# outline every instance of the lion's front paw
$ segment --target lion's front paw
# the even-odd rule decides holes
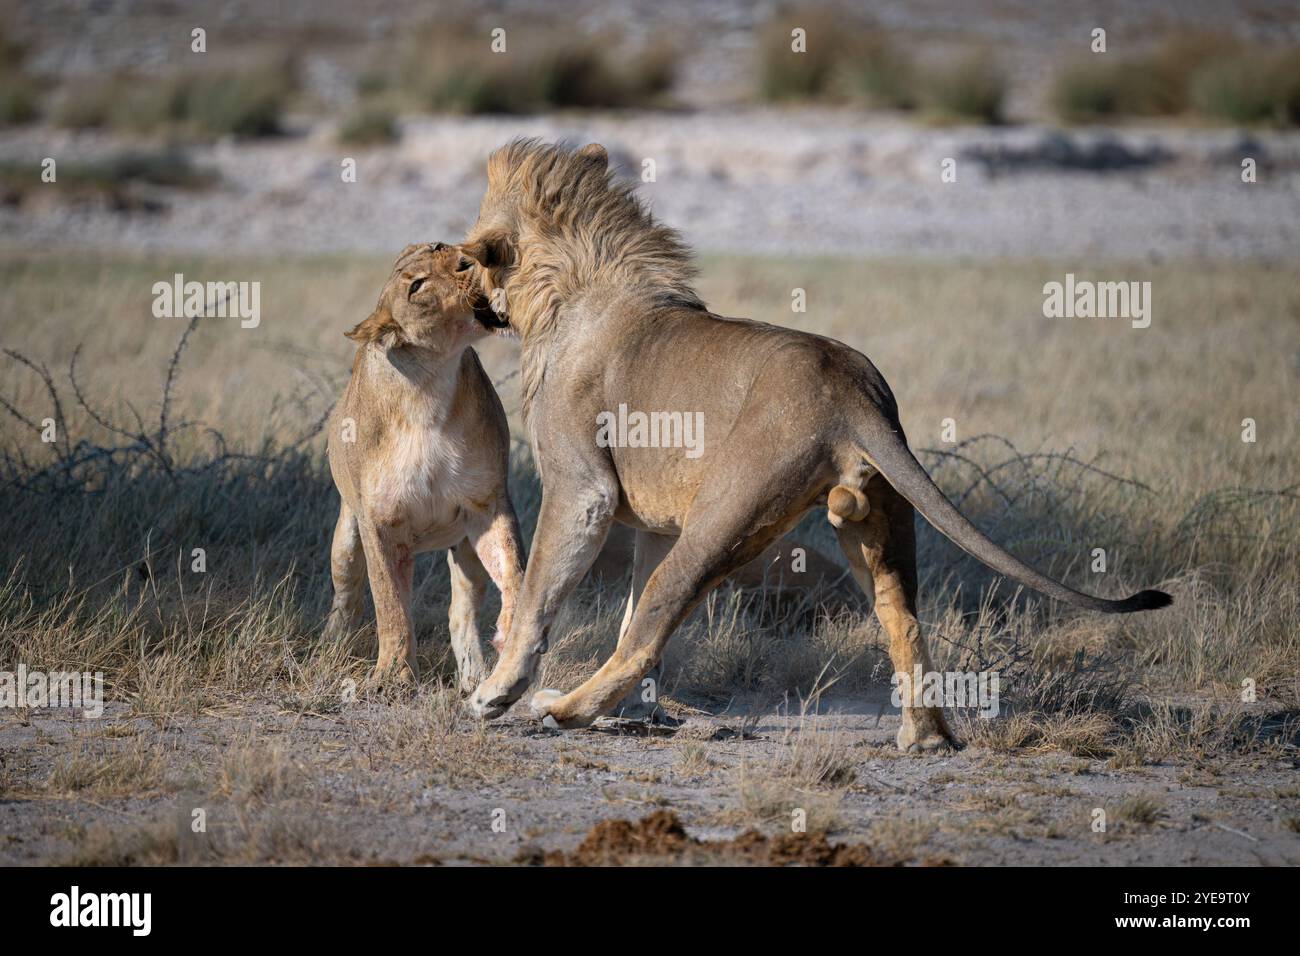
[[[563,692],[555,689],[544,689],[535,693],[531,699],[530,708],[534,717],[542,720],[544,726],[553,729],[559,728],[560,724],[552,714],[551,710],[555,703],[565,696]]]
[[[900,743],[900,748],[909,753],[919,753],[936,754],[958,751],[961,747],[953,738],[940,734],[933,734],[920,739],[912,741],[905,747]]]

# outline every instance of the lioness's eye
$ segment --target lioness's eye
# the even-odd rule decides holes
[[[416,278],[411,281],[408,290],[408,295],[412,295],[416,294],[426,281],[425,278]]]

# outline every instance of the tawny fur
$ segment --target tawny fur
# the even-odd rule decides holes
[[[379,649],[376,674],[408,679],[416,676],[415,642],[410,607],[414,554],[447,548],[451,575],[450,634],[462,688],[469,691],[481,681],[486,670],[475,620],[490,578],[502,593],[497,642],[508,630],[522,576],[523,549],[507,485],[509,435],[504,410],[471,345],[496,326],[460,252],[451,246],[422,244],[407,247],[397,261],[373,313],[347,334],[359,344],[346,394],[331,416],[328,444],[330,467],[342,499],[331,555],[335,597],[326,633],[340,638],[358,624],[362,602],[362,578],[368,575],[376,612]]]
[[[526,423],[545,491],[519,607],[499,664],[470,702],[484,717],[499,714],[529,687],[560,603],[589,567],[614,520],[637,529],[637,571],[617,649],[593,677],[571,693],[543,690],[533,697],[533,711],[558,726],[582,726],[627,701],[660,660],[667,640],[686,614],[725,576],[762,552],[813,507],[827,507],[855,579],[875,597],[875,610],[889,638],[891,660],[897,672],[933,669],[917,618],[914,510],[989,566],[1057,599],[1108,613],[1147,610],[1169,603],[1168,595],[1150,590],[1116,601],[1083,594],[1042,575],[987,539],[946,499],[908,450],[892,392],[868,358],[840,343],[800,331],[710,314],[692,289],[690,258],[675,232],[655,222],[608,169],[605,149],[594,144],[577,151],[525,140],[496,152],[488,162],[488,191],[463,250],[479,264],[478,281],[500,303],[521,340]],[[678,448],[604,447],[597,439],[596,417],[620,407],[698,413],[705,421],[703,454],[687,459]],[[904,706],[898,742],[903,749],[935,750],[954,743],[941,709]]]

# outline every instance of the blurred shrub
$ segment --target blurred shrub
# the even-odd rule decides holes
[[[1053,85],[1051,100],[1057,116],[1068,122],[1085,122],[1113,118],[1175,116],[1193,112],[1210,119],[1239,123],[1275,122],[1289,125],[1297,122],[1296,102],[1300,95],[1300,56],[1295,49],[1274,52],[1242,46],[1227,36],[1198,34],[1172,37],[1153,53],[1142,56],[1112,59],[1103,53],[1070,65],[1061,71]]]
[[[1300,49],[1292,49],[1268,55],[1253,55],[1246,53],[1210,62],[1194,75],[1191,85],[1190,96],[1192,105],[1197,112],[1209,118],[1240,124],[1269,123],[1294,126],[1300,124]]]
[[[337,137],[341,143],[353,145],[373,145],[393,142],[400,138],[394,114],[390,109],[372,104],[365,104],[347,116],[340,125]]]
[[[542,28],[517,27],[509,32],[505,52],[491,52],[488,32],[466,25],[444,26],[417,34],[398,59],[396,74],[374,69],[363,74],[358,86],[363,95],[395,90],[413,96],[419,108],[450,112],[525,114],[560,108],[625,108],[658,106],[672,82],[677,56],[668,46],[657,46],[632,55],[611,37],[574,37]]]
[[[117,209],[158,209],[161,204],[142,194],[141,185],[186,189],[202,189],[216,182],[218,177],[214,172],[196,167],[183,150],[171,146],[151,151],[129,150],[82,162],[61,161],[57,168],[59,189],[52,189],[40,180],[40,167],[33,163],[0,163],[0,194],[8,204],[20,204],[33,197],[53,197],[63,201],[105,200]]]
[[[26,48],[10,36],[4,25],[0,22],[0,127],[22,124],[35,119],[39,112],[39,91],[36,83],[22,72],[21,66],[26,53]]]
[[[993,124],[1001,121],[1007,81],[990,53],[978,52],[929,70],[920,85],[920,99],[932,113],[941,118],[964,120]]]
[[[149,151],[129,150],[115,154],[97,163],[71,167],[71,174],[117,182],[140,182],[154,185],[190,189],[204,188],[215,182],[217,177],[214,172],[196,167],[185,151],[172,147]],[[60,167],[60,178],[68,174],[68,167]]]
[[[1159,49],[1145,56],[1117,57],[1110,54],[1097,54],[1067,66],[1055,79],[1051,98],[1058,114],[1069,121],[1087,120],[1117,115],[1164,116],[1181,113],[1187,108],[1190,77],[1200,65],[1232,48],[1232,40],[1218,35],[1191,34],[1169,37]]]
[[[206,133],[250,137],[273,135],[281,131],[281,116],[295,86],[292,65],[286,62],[230,74],[197,74],[181,82],[184,119]]]
[[[0,72],[0,127],[22,124],[35,119],[39,112],[39,98],[36,84],[24,75],[16,72]]]
[[[903,110],[922,108],[939,119],[999,122],[1007,83],[990,53],[972,53],[932,68],[921,69],[905,49],[885,32],[822,8],[775,14],[758,34],[758,96],[765,101],[814,100],[829,102],[861,102],[873,108]],[[794,52],[792,31],[797,28],[805,30],[805,52]]]
[[[1068,122],[1078,122],[1112,116],[1120,112],[1122,100],[1120,89],[1122,71],[1110,62],[1079,61],[1064,68],[1056,75],[1050,97],[1052,105],[1058,116]]]
[[[919,81],[917,69],[911,58],[894,44],[885,33],[870,30],[847,42],[845,69],[848,78],[851,92],[861,96],[867,104],[875,108],[909,110],[919,106]]]
[[[74,82],[65,85],[59,92],[55,100],[51,118],[56,125],[69,129],[86,129],[107,126],[114,99],[114,91],[120,81],[109,79],[98,83]]]
[[[179,73],[160,76],[122,75],[105,80],[72,84],[64,89],[56,104],[53,117],[55,123],[70,129],[109,128],[141,133],[169,130],[200,136],[229,135],[251,137],[273,135],[281,131],[280,117],[295,88],[293,65],[285,61],[248,68]]]
[[[836,80],[846,57],[845,34],[835,15],[829,10],[812,9],[773,16],[760,31],[758,37],[759,65],[758,77],[760,98],[771,101],[832,97],[838,92]],[[804,30],[804,50],[798,53],[792,48],[794,43],[793,31],[797,28]]]

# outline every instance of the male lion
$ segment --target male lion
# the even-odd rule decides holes
[[[1131,612],[1169,605],[1169,595],[1151,589],[1117,601],[1077,592],[1035,571],[986,538],[945,497],[909,451],[890,388],[866,357],[837,341],[804,332],[710,313],[694,292],[688,252],[674,231],[656,223],[625,186],[613,183],[604,147],[593,144],[576,151],[532,141],[516,141],[489,157],[487,193],[464,250],[475,262],[484,291],[505,302],[508,321],[520,337],[526,424],[545,491],[519,606],[500,661],[470,702],[480,715],[497,716],[529,686],[557,608],[594,558],[613,520],[636,528],[638,558],[628,622],[613,654],[592,678],[568,694],[544,689],[533,697],[533,712],[563,727],[583,726],[615,706],[660,659],[670,634],[710,588],[791,528],[810,507],[826,506],[855,578],[864,589],[871,586],[896,673],[933,670],[916,616],[914,508],[954,542],[995,570],[1053,598],[1104,612]],[[686,456],[680,448],[606,447],[597,440],[597,416],[620,407],[704,414],[704,453]],[[904,706],[899,748],[929,751],[955,744],[940,708]]]
[[[335,594],[326,635],[341,637],[357,623],[363,599],[362,580],[367,572],[376,612],[379,649],[376,674],[396,673],[401,680],[415,678],[416,664],[410,607],[414,554],[446,547],[451,575],[450,636],[463,691],[473,690],[487,672],[475,621],[490,577],[502,593],[497,642],[508,630],[522,575],[522,543],[507,486],[509,434],[504,410],[470,343],[504,327],[461,265],[469,265],[456,248],[439,243],[408,246],[398,258],[372,315],[345,334],[359,344],[346,394],[331,415],[328,442],[329,465],[343,501],[333,538],[331,565]]]

